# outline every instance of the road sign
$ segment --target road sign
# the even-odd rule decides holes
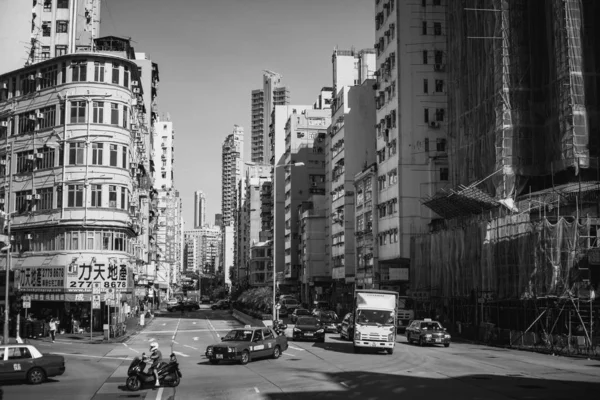
[[[94,282],[92,288],[92,294],[95,295],[99,295],[101,292],[102,287],[100,282]]]
[[[23,308],[27,309],[31,308],[31,297],[29,296],[22,296],[22,300]]]
[[[277,310],[281,309],[281,304],[279,303],[277,303],[275,307]]]
[[[113,307],[115,307],[115,303],[116,303],[114,299],[109,299],[107,302],[108,306]]]
[[[92,309],[100,309],[101,307],[100,305],[101,301],[100,299],[100,295],[93,295],[92,300]]]

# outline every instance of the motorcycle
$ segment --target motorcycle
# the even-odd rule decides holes
[[[287,328],[287,324],[283,323],[283,321],[279,320],[274,320],[272,326],[274,331],[278,336],[285,335],[285,331]]]
[[[128,377],[126,383],[127,388],[132,391],[140,390],[145,385],[155,385],[155,377],[152,371],[144,372],[146,365],[149,360],[143,352],[142,358],[137,357],[133,360],[128,369]],[[175,354],[170,354],[170,363],[161,362],[158,367],[159,384],[172,387],[176,387],[179,385],[182,375],[180,371],[177,359]]]

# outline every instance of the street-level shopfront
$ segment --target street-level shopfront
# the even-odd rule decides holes
[[[53,316],[60,320],[59,330],[69,333],[84,331],[89,332],[90,322],[94,331],[101,331],[109,323],[114,326],[123,321],[126,314],[130,312],[134,301],[132,268],[128,257],[82,253],[78,256],[57,254],[44,256],[38,255],[13,259],[15,274],[15,287],[24,295],[31,296],[31,307],[28,311],[34,318],[48,320]],[[97,308],[92,310],[93,296],[99,301],[95,301]]]

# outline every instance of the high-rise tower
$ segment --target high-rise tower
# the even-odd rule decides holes
[[[194,229],[199,229],[205,226],[206,220],[206,199],[205,194],[201,191],[195,191],[194,196]]]

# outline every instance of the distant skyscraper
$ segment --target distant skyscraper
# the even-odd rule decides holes
[[[221,227],[223,224],[222,218],[222,214],[218,213],[216,213],[215,216],[215,220],[214,225],[217,226]]]
[[[237,206],[236,195],[239,182],[242,177],[242,167],[243,143],[244,129],[240,126],[234,125],[233,133],[227,136],[223,144],[222,149],[222,218],[223,226],[228,226],[233,224],[234,220],[234,214]]]
[[[206,220],[206,199],[204,193],[201,191],[195,191],[194,196],[194,229],[199,229],[205,226]]]
[[[266,70],[263,74],[263,89],[253,90],[251,96],[251,143],[252,147],[251,154],[251,161],[262,164],[268,163],[271,158],[271,148],[269,136],[271,121],[271,115],[275,105],[284,105],[289,104],[289,90],[285,87],[281,85],[281,75],[271,71]]]

